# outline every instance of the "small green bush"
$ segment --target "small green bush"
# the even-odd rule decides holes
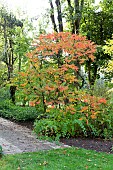
[[[36,119],[38,114],[37,115],[37,111],[35,107],[25,107],[17,106],[13,104],[12,104],[10,100],[2,100],[4,101],[0,101],[0,116],[6,118],[15,120],[20,121],[32,120]]]
[[[0,101],[10,99],[10,94],[9,87],[2,87],[4,88],[0,88]]]
[[[73,114],[73,115],[69,113],[65,115],[58,109],[53,109],[48,113],[50,114],[46,117],[42,119],[38,120],[36,120],[34,124],[35,126],[34,130],[38,136],[45,136],[53,138],[51,139],[59,140],[60,137],[70,137],[79,135],[83,135],[86,136],[86,130],[84,125],[84,121],[82,121],[77,118],[78,116],[77,114]]]
[[[96,118],[92,118],[91,116],[92,114],[90,111],[85,113],[86,112],[80,112],[80,107],[81,107],[85,106],[83,102],[79,103],[75,106],[76,108],[76,113],[74,114],[72,114],[69,112],[65,114],[59,109],[55,108],[50,109],[47,116],[47,112],[45,118],[43,115],[40,120],[40,116],[35,122],[34,125],[34,130],[38,136],[45,136],[50,137],[53,139],[57,140],[61,137],[68,137],[66,138],[73,137],[78,137],[78,136],[94,138],[98,137],[107,139],[111,139],[113,136],[113,106],[110,106],[109,102],[109,100],[107,105],[101,104],[100,105]]]
[[[3,153],[2,146],[0,144],[0,157],[2,157]]]

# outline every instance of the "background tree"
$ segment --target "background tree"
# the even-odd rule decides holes
[[[107,41],[105,46],[103,46],[103,49],[105,54],[109,54],[111,57],[111,58],[108,62],[108,64],[106,68],[103,68],[103,71],[105,75],[105,77],[108,81],[107,81],[109,85],[109,82],[111,82],[111,81],[113,78],[113,38]]]
[[[24,65],[25,62],[27,62],[26,59],[25,54],[26,56],[26,53],[30,51],[32,49],[31,45],[33,40],[33,37],[31,38],[30,34],[33,30],[33,28],[31,24],[28,20],[24,20],[26,21],[23,21],[23,25],[22,29],[21,27],[16,27],[14,31],[15,36],[16,34],[14,41],[14,53],[17,58],[16,61],[16,65],[18,61],[18,71],[21,71],[22,67],[22,63]]]
[[[73,34],[79,34],[80,25],[84,8],[87,4],[90,4],[94,2],[94,0],[87,0],[89,1],[83,0],[62,0],[64,1],[58,0],[49,0],[50,8],[50,16],[53,27],[55,32],[62,32],[67,29],[66,26],[67,22],[69,26],[69,28],[68,32],[69,31]]]
[[[30,39],[28,33],[31,28],[31,26],[28,22],[25,26],[25,20],[24,23],[24,27],[23,25],[23,21],[18,20],[11,12],[9,13],[3,6],[0,10],[0,18],[1,22],[0,26],[1,32],[1,44],[0,48],[1,54],[1,61],[6,65],[7,69],[7,76],[5,77],[9,83],[10,85],[10,95],[13,102],[14,104],[15,102],[15,96],[16,86],[11,84],[11,80],[14,76],[16,72],[17,68],[17,64],[18,66],[18,70],[21,71],[22,59],[24,63],[25,61],[24,56],[26,55],[24,54],[30,50],[31,38]],[[18,61],[18,65],[17,63]]]
[[[79,34],[80,23],[82,16],[83,9],[85,2],[84,4],[84,0],[77,0],[73,1],[69,0],[63,1],[57,0],[54,2],[53,0],[49,0],[50,6],[50,16],[55,33],[56,32],[62,32],[67,29],[65,23],[68,23],[69,27],[69,31],[73,34]],[[79,70],[77,74],[78,78],[81,79],[83,85],[84,79],[80,72],[80,63],[77,61],[80,61],[76,59],[76,61],[75,66],[76,64],[79,68]],[[63,59],[61,57],[62,55],[60,50],[59,53],[57,56],[57,57],[59,61],[59,65],[62,65],[63,61],[62,63]],[[81,84],[77,83],[76,86],[77,87],[79,88],[82,87]],[[57,15],[57,19],[56,17]]]
[[[4,44],[4,48],[3,57],[2,59],[7,66],[8,72],[8,76],[7,80],[9,81],[11,77],[12,72],[13,74],[13,69],[14,63],[17,57],[15,56],[14,55],[14,51],[13,47],[14,45],[14,40],[15,36],[14,31],[15,27],[21,27],[22,29],[23,23],[16,19],[14,15],[11,13],[9,14],[6,10],[5,8],[2,8],[0,12],[1,12],[1,24],[0,24],[2,32]]]
[[[106,43],[107,40],[112,37],[113,31],[112,27],[113,23],[112,17],[113,19],[113,13],[111,13],[111,7],[109,11],[109,8],[106,10],[105,11],[104,4],[105,0],[102,4],[101,2],[101,6],[94,8],[94,6],[89,6],[86,8],[84,8],[83,19],[82,17],[81,26],[81,33],[86,35],[88,39],[93,41],[94,42],[98,45],[97,50],[96,54],[95,52],[95,57],[96,57],[94,62],[92,64],[90,60],[86,62],[86,70],[88,74],[88,80],[90,85],[94,85],[96,78],[97,80],[100,76],[99,75],[99,71],[101,67],[106,67],[108,62],[108,60],[112,57],[108,54],[105,54],[103,48],[102,48]],[[98,7],[100,7],[103,6],[101,9]],[[106,2],[108,3],[107,0]]]

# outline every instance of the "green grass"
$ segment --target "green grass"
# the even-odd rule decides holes
[[[7,155],[3,156],[0,160],[0,170],[87,170],[85,169],[92,170],[112,170],[113,168],[113,155],[111,154],[102,153],[98,153],[94,151],[90,151],[83,149],[74,148],[72,147],[73,148],[59,149],[55,150],[43,151],[32,153],[27,153],[11,155]]]

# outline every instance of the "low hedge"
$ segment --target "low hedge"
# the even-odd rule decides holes
[[[34,120],[37,118],[37,111],[35,107],[27,107],[29,106],[24,107],[20,106],[17,106],[10,102],[12,101],[8,100],[2,100],[4,101],[0,101],[0,116],[4,118],[12,119],[17,121],[21,121]]]

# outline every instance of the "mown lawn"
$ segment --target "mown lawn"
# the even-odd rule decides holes
[[[59,149],[55,150],[43,151],[32,153],[27,153],[11,155],[7,155],[3,156],[0,160],[0,170],[87,170],[85,169],[92,170],[113,170],[113,155],[111,154],[102,153],[98,153],[94,151],[91,151],[83,149],[74,148],[72,147],[73,148]]]

